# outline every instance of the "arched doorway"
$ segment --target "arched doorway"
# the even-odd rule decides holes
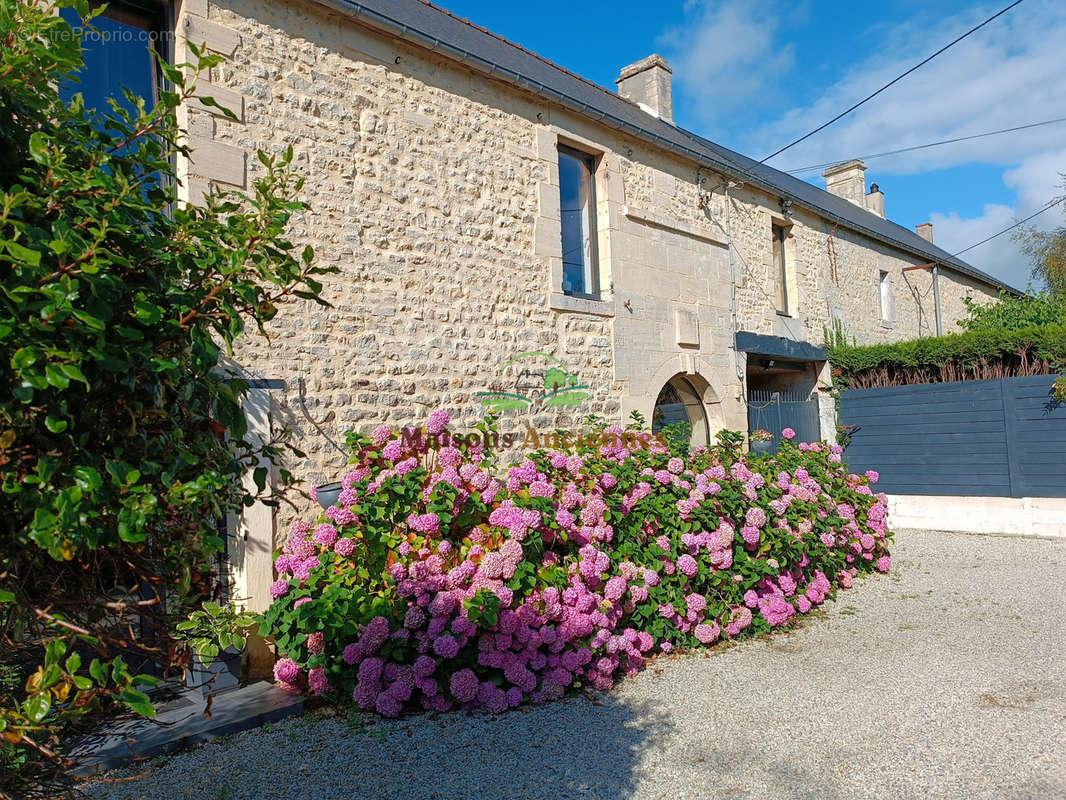
[[[692,428],[691,442],[693,446],[710,445],[710,430],[706,410],[698,392],[690,381],[682,375],[677,375],[669,380],[662,388],[656,400],[652,416],[652,432],[657,434],[666,426],[680,422],[687,422]]]

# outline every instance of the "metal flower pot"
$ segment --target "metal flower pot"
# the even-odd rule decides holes
[[[318,503],[322,508],[327,509],[336,505],[343,490],[342,482],[333,482],[316,487],[316,494]]]
[[[749,449],[752,454],[763,455],[769,455],[773,453],[774,445],[773,440],[754,440],[749,442]]]

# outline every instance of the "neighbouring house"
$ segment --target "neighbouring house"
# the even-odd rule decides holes
[[[576,428],[590,412],[617,421],[638,410],[656,427],[682,420],[692,423],[694,442],[708,442],[719,428],[747,429],[749,405],[781,391],[813,412],[815,436],[832,437],[834,425],[823,330],[837,325],[862,344],[955,330],[967,297],[994,298],[1003,285],[934,245],[931,224],[910,231],[886,219],[884,193],[866,182],[864,163],[852,160],[825,171],[825,191],[678,127],[673,123],[670,67],[656,54],[621,69],[615,92],[602,88],[484,29],[421,0],[185,0],[172,4],[112,2],[102,23],[117,32],[105,48],[90,42],[86,94],[100,98],[124,83],[150,95],[156,73],[142,45],[156,33],[176,62],[184,61],[187,39],[226,57],[200,88],[236,114],[235,122],[198,103],[182,110],[194,157],[178,165],[183,199],[194,204],[213,188],[247,188],[260,167],[253,153],[294,147],[311,211],[295,220],[295,238],[313,245],[319,260],[340,268],[324,290],[332,309],[292,303],[271,323],[271,338],[246,341],[236,360],[255,381],[248,410],[257,431],[283,420],[297,429],[308,460],[292,467],[310,483],[338,479],[345,458],[336,446],[346,429],[418,423],[437,407],[447,409],[460,427],[471,427],[489,406],[501,409],[504,430]],[[238,592],[258,608],[266,604],[277,521],[269,508],[250,509],[231,545]]]

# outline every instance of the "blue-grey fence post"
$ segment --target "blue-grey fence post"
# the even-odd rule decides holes
[[[1009,484],[1011,497],[1020,497],[1024,495],[1021,491],[1022,475],[1017,441],[1018,431],[1018,424],[1017,411],[1014,400],[1012,381],[1004,379],[999,381],[1002,400],[1002,410],[1004,421]]]

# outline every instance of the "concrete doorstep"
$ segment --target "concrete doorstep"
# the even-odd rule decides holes
[[[919,529],[986,534],[999,534],[1066,538],[1066,498],[1025,497],[1021,498],[952,496],[888,495],[889,523],[892,528]]]
[[[199,689],[182,690],[172,699],[156,706],[157,712],[154,720],[138,716],[119,719],[105,724],[99,730],[77,742],[66,754],[77,763],[72,773],[83,777],[154,758],[163,754],[302,713],[303,698],[264,681],[214,693],[209,710],[207,699]]]

